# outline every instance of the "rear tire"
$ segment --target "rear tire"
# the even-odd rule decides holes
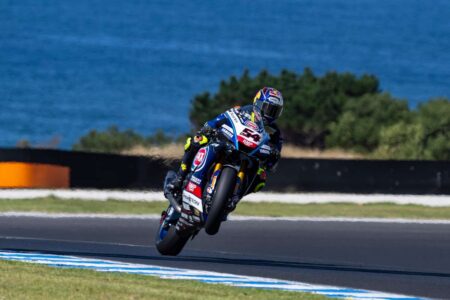
[[[182,236],[177,233],[175,225],[172,225],[163,239],[156,242],[156,247],[159,253],[163,255],[174,256],[178,255],[180,253],[190,237],[190,235]]]
[[[213,198],[212,204],[205,225],[205,232],[210,235],[214,235],[219,231],[220,227],[225,211],[226,206],[233,193],[236,183],[237,172],[234,168],[226,167],[221,172]]]

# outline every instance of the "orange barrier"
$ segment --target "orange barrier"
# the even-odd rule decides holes
[[[70,188],[70,168],[68,167],[47,164],[15,162],[0,162],[0,188]]]

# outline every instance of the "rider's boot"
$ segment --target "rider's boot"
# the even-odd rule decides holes
[[[168,189],[174,192],[177,192],[181,190],[184,179],[183,177],[178,174],[177,175],[168,185]]]
[[[222,221],[227,221],[228,217],[229,214],[234,211],[237,205],[241,198],[239,195],[233,195],[229,202],[227,206],[224,214],[222,218]]]
[[[177,193],[181,191],[182,187],[185,177],[183,174],[177,173],[177,174],[173,179],[172,181],[167,184],[167,189],[172,193]]]
[[[203,135],[197,135],[193,137],[194,138],[189,137],[186,142],[185,147],[185,152],[183,156],[181,164],[176,176],[171,182],[167,184],[167,188],[170,193],[175,194],[181,195],[181,191],[183,186],[183,183],[187,176],[189,172],[190,167],[196,155],[198,150],[208,142],[208,138]],[[178,198],[181,200],[181,197]]]
[[[187,167],[185,163],[182,163],[179,170],[178,171],[172,181],[170,181],[167,185],[167,189],[170,193],[175,194],[180,194],[180,193],[182,189],[183,183],[188,173],[187,171]]]
[[[231,199],[231,200],[228,205],[227,209],[228,213],[230,213],[234,211],[237,205],[240,200],[240,196],[238,195],[234,195]]]
[[[177,173],[175,178],[169,183],[167,187],[169,191],[173,193],[181,191],[183,183],[188,173],[188,171],[200,146],[200,144],[195,140],[191,143],[192,138],[188,138],[185,147],[185,152],[181,161],[180,167]]]

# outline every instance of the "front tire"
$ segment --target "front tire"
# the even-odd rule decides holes
[[[172,225],[163,239],[156,241],[156,247],[159,253],[163,255],[174,256],[178,255],[182,250],[189,239],[191,235],[182,236],[177,233],[175,225]]]
[[[225,211],[226,206],[233,193],[236,183],[237,171],[234,169],[229,167],[225,167],[222,171],[217,184],[216,190],[214,194],[212,204],[205,225],[205,232],[210,235],[214,235],[219,231],[220,227]]]

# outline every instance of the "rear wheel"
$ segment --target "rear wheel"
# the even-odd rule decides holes
[[[205,224],[205,232],[208,234],[213,235],[217,233],[220,227],[225,211],[226,206],[233,193],[236,183],[237,172],[234,168],[225,167],[222,171],[219,178],[216,189],[212,200],[212,204],[208,214],[207,220]]]

